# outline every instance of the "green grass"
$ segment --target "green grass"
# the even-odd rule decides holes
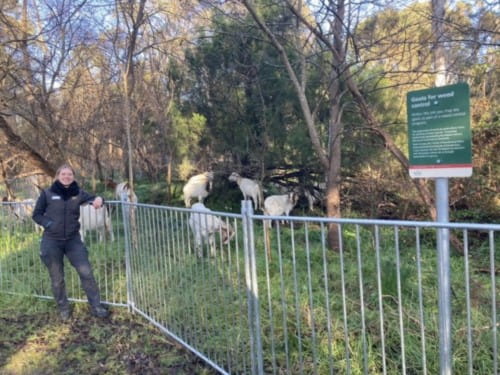
[[[380,228],[380,252],[376,254],[374,230],[360,228],[359,253],[355,225],[345,225],[343,229],[344,253],[323,251],[321,229],[318,225],[287,227],[281,228],[279,245],[274,231],[271,242],[272,258],[267,260],[260,224],[255,225],[261,332],[266,373],[279,372],[327,373],[332,369],[336,373],[362,374],[365,366],[370,374],[382,373],[382,353],[385,349],[387,374],[401,374],[404,356],[407,374],[422,374],[423,362],[419,292],[419,279],[414,231],[402,229],[398,231],[400,249],[397,253],[394,228]],[[243,249],[241,227],[238,236],[239,244],[223,250],[217,258],[206,257],[200,258],[189,252],[189,234],[180,215],[138,210],[137,222],[143,228],[137,236],[138,247],[132,251],[132,295],[137,307],[164,324],[223,367],[229,362],[233,373],[241,373],[248,369],[249,341]],[[469,264],[473,362],[474,373],[489,374],[493,373],[491,316],[492,312],[492,281],[488,271],[490,253],[480,235],[471,238]],[[421,230],[421,279],[425,328],[425,364],[429,374],[439,373],[438,296],[435,241],[431,230]],[[9,248],[8,252],[0,252],[1,266],[9,269],[6,287],[31,293],[48,278],[37,270],[36,235],[17,232],[0,238],[0,249]],[[459,374],[468,372],[467,349],[465,257],[453,254],[451,258],[453,331],[453,372]],[[110,295],[126,294],[122,253],[125,239],[118,237],[110,248],[93,242],[90,248],[93,264],[100,278],[101,289],[112,288]],[[500,250],[496,244],[495,265],[500,261]],[[383,312],[383,336],[381,329],[381,308]],[[500,287],[495,279],[496,294]],[[138,343],[139,349],[148,345]]]
[[[275,234],[272,239],[272,259],[266,259],[264,243],[256,225],[256,241],[261,333],[263,343],[265,372],[279,371],[328,373],[331,367],[336,372],[363,373],[365,364],[370,373],[382,373],[382,349],[385,349],[387,373],[401,374],[403,363],[409,373],[422,373],[423,367],[422,340],[419,305],[419,276],[417,267],[414,230],[399,230],[399,266],[396,261],[397,255],[393,228],[381,228],[379,262],[377,263],[373,230],[360,229],[360,264],[358,258],[355,226],[344,226],[344,253],[322,252],[319,228],[310,226],[307,239],[304,227],[298,226],[293,233],[285,227],[281,232],[281,248]],[[231,267],[219,258],[198,259],[193,255],[185,255],[185,247],[180,253],[166,252],[164,262],[158,259],[157,250],[147,244],[156,242],[143,233],[138,259],[134,260],[136,277],[148,285],[156,285],[158,289],[141,292],[139,304],[150,306],[155,314],[178,323],[181,328],[194,320],[204,339],[196,344],[202,351],[223,358],[232,338],[240,333],[232,322],[247,326],[243,254],[239,251],[239,261],[235,261],[237,252],[233,251]],[[474,371],[492,371],[491,300],[491,277],[480,270],[489,260],[488,249],[476,242],[471,247],[470,265],[473,365]],[[425,330],[425,363],[428,373],[439,373],[438,297],[435,244],[429,233],[422,233],[421,272]],[[451,259],[453,331],[453,368],[456,373],[467,372],[467,343],[465,279],[465,258],[453,254]],[[248,349],[244,338],[240,346],[232,344],[230,354],[243,359],[241,353]],[[157,290],[164,291],[171,304],[162,309],[163,294],[158,296]],[[343,312],[342,289],[345,289],[346,319]],[[380,309],[383,310],[383,338],[380,326]],[[167,263],[175,259],[175,267],[169,271]],[[381,307],[379,301],[379,286],[382,291]],[[343,324],[347,325],[347,342]],[[328,330],[328,313],[330,317],[330,330]],[[380,285],[377,277],[380,266]],[[500,261],[497,251],[496,262]]]
[[[52,301],[0,294],[0,374],[7,375],[62,374],[67,375],[96,374],[187,374],[217,374],[214,370],[149,324],[139,316],[130,314],[124,308],[112,308],[111,318],[103,319],[91,317],[85,304],[76,304],[72,317],[67,323],[59,320]]]

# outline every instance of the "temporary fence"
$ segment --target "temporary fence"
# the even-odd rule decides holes
[[[34,206],[34,201],[27,200],[22,202],[3,202],[0,206],[0,291],[14,294],[31,295],[36,297],[52,299],[50,280],[46,269],[39,257],[41,236],[44,230],[31,219]],[[89,250],[94,274],[100,287],[102,299],[111,305],[122,306],[127,306],[126,269],[125,265],[124,232],[121,207],[112,202],[108,206],[109,221],[112,226],[104,233],[105,227],[98,227],[99,231],[88,232],[85,237],[85,242]],[[70,265],[66,262],[65,271],[65,280],[68,296],[74,301],[86,302],[86,297],[80,286],[78,275]],[[111,241],[109,233],[113,233],[114,241]]]
[[[440,321],[449,319],[452,329],[452,372],[459,374],[498,374],[498,274],[500,225],[295,217],[272,217],[254,214],[250,202],[243,202],[241,213],[210,212],[155,205],[108,202],[108,213],[111,219],[101,236],[89,230],[84,237],[105,303],[126,307],[142,316],[223,374],[428,374],[447,373],[440,366]],[[0,291],[50,298],[50,280],[38,256],[41,233],[27,215],[16,214],[16,203],[3,203],[0,207]],[[454,249],[448,263],[440,265],[436,247],[438,231],[445,231],[453,238]],[[448,272],[451,292],[450,309],[442,311],[438,287],[441,272]],[[66,267],[68,293],[74,301],[84,301],[77,275],[70,267]]]

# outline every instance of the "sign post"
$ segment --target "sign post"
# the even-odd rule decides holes
[[[468,85],[463,83],[453,85],[443,86],[430,89],[408,92],[407,97],[409,155],[410,166],[409,173],[412,178],[435,178],[436,188],[436,200],[437,222],[445,223],[449,222],[448,177],[470,177],[472,173],[472,148],[471,143],[469,89]],[[451,374],[452,343],[451,328],[451,292],[449,242],[449,230],[441,227],[438,231],[437,242],[438,258],[437,262],[438,272],[440,351],[440,365],[442,374]]]

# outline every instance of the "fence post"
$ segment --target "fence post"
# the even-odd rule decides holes
[[[251,354],[252,374],[264,375],[262,351],[259,303],[255,250],[253,223],[252,214],[253,216],[253,208],[251,200],[243,200],[241,206],[243,222],[243,231],[246,286],[247,294],[248,314]]]
[[[134,312],[132,308],[135,305],[133,296],[132,287],[132,277],[130,255],[130,235],[131,231],[130,227],[129,216],[130,207],[128,207],[128,203],[124,203],[122,198],[120,203],[122,210],[122,214],[124,233],[125,257],[125,266],[127,297],[127,305],[130,312]]]
[[[440,343],[440,375],[452,375],[452,345],[451,322],[451,294],[449,240],[449,228],[440,228],[437,230],[438,274],[439,325]],[[436,194],[437,222],[442,223],[449,223],[449,213],[448,178],[436,178]]]

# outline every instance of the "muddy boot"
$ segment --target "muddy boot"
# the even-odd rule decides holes
[[[59,308],[59,315],[62,321],[68,321],[71,317],[71,310],[69,306],[67,306]]]
[[[94,306],[91,306],[90,309],[92,315],[96,317],[103,318],[105,318],[109,316],[110,314],[109,310],[105,307],[102,305],[98,305]]]

